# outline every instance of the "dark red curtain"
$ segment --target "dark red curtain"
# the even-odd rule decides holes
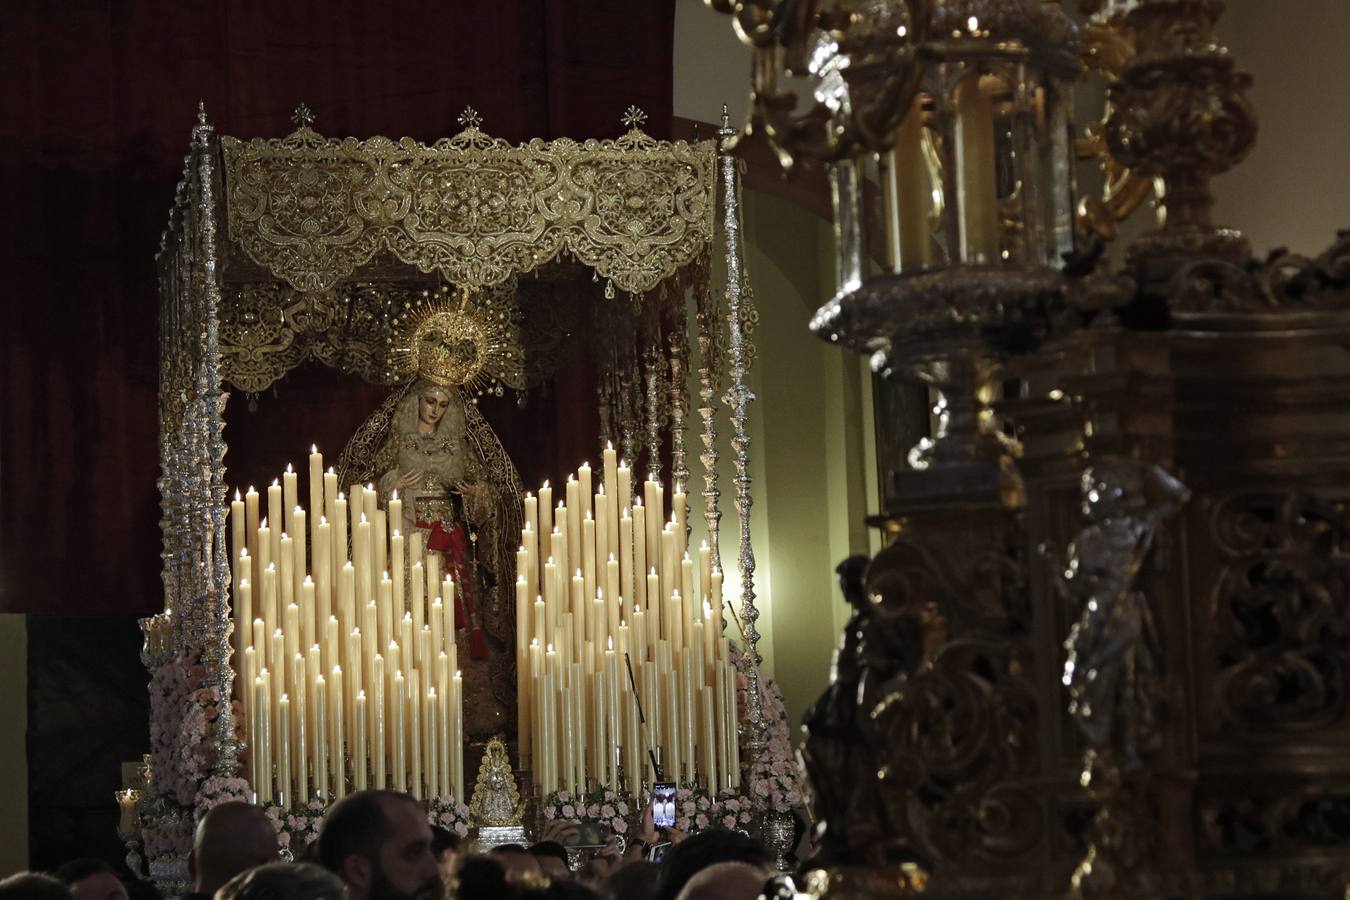
[[[427,141],[455,133],[460,109],[474,105],[490,133],[515,141],[537,136],[609,137],[620,133],[619,115],[632,102],[648,111],[648,132],[664,137],[670,124],[673,0],[456,0],[452,3],[384,2],[192,2],[188,0],[78,0],[68,3],[6,2],[0,10],[0,386],[0,611],[64,614],[155,611],[159,608],[156,293],[153,261],[200,99],[219,131],[244,137],[281,135],[291,130],[290,113],[301,100],[310,105],[324,134],[410,136]],[[239,398],[230,402],[232,483],[258,482],[317,438],[335,458],[345,434],[383,392],[318,371],[302,371],[262,399],[252,421]],[[568,373],[552,393],[548,415],[537,406],[521,414],[506,402],[488,409],[531,483],[556,465],[571,469],[597,433],[584,371]],[[548,460],[528,455],[545,437],[554,451]]]

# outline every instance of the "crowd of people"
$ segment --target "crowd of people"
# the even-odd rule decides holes
[[[281,861],[276,830],[259,807],[238,801],[213,807],[198,823],[189,860],[192,890],[184,900],[749,900],[773,896],[771,855],[759,841],[738,832],[713,829],[690,836],[653,827],[650,809],[621,852],[617,838],[591,854],[580,872],[570,869],[567,845],[575,835],[576,822],[550,822],[534,845],[508,844],[479,852],[468,847],[452,832],[430,826],[420,805],[407,794],[377,790],[356,792],[333,806],[319,835],[294,862]],[[0,881],[0,900],[162,900],[149,882],[121,879],[114,868],[101,860],[79,858],[49,873],[23,872]]]

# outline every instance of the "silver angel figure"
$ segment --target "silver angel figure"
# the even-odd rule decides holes
[[[1068,547],[1066,566],[1058,581],[1079,617],[1065,641],[1067,656],[1062,679],[1070,694],[1069,711],[1090,746],[1105,747],[1116,732],[1118,745],[1127,767],[1137,763],[1140,748],[1154,732],[1153,707],[1148,695],[1158,668],[1158,646],[1148,601],[1135,582],[1161,527],[1190,497],[1187,487],[1158,466],[1130,459],[1103,461],[1084,471],[1082,478],[1082,512],[1087,521]]]

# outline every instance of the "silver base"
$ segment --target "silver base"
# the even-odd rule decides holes
[[[489,850],[494,847],[506,844],[527,844],[528,841],[524,827],[516,824],[515,826],[483,826],[478,829],[475,841],[476,849],[481,852]]]

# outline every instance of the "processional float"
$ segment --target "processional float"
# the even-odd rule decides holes
[[[620,139],[512,144],[487,136],[469,109],[456,136],[433,143],[324,138],[302,105],[292,135],[271,140],[218,137],[202,111],[159,256],[161,305],[160,448],[165,611],[142,621],[151,680],[151,746],[140,796],[119,797],[139,828],[153,878],[181,885],[194,819],[215,803],[240,798],[263,804],[287,839],[310,840],[325,809],[351,789],[386,786],[415,793],[435,821],[453,828],[519,826],[523,815],[600,819],[622,832],[640,813],[646,786],[658,778],[681,784],[681,820],[783,830],[783,815],[797,800],[795,774],[770,775],[766,747],[787,748],[780,698],[758,671],[746,429],[752,302],[741,259],[737,163],[717,142],[658,142],[639,130],[645,116],[630,108]],[[230,483],[223,432],[228,392],[254,396],[308,360],[396,389],[329,467],[318,448],[260,492]],[[475,405],[481,393],[524,392],[544,381],[580,345],[595,358],[601,464],[523,496],[519,476]],[[393,461],[403,452],[436,455],[438,423],[419,442],[396,439],[398,416],[422,415],[420,390],[453,416],[482,479],[432,498]],[[721,598],[718,404],[729,406],[735,448],[738,597]],[[470,744],[484,756],[476,784],[465,776],[465,683],[456,670],[476,660],[502,736]],[[685,442],[690,382],[697,381],[703,509],[696,511]],[[689,548],[691,517],[702,515],[706,543]],[[714,286],[712,260],[721,254],[727,280]],[[736,645],[723,634],[736,607]],[[752,797],[755,779],[775,782]]]
[[[1350,373],[1350,244],[1345,233],[1315,260],[1280,251],[1258,261],[1239,232],[1213,224],[1209,180],[1242,160],[1256,137],[1247,78],[1214,35],[1223,0],[1079,0],[1079,15],[1042,0],[710,1],[754,51],[750,131],[769,141],[786,165],[814,159],[828,167],[834,196],[838,289],[811,323],[817,334],[869,356],[884,385],[934,398],[935,428],[916,445],[879,448],[890,477],[879,517],[887,544],[865,569],[858,559],[840,568],[855,613],[844,634],[830,686],[808,715],[804,758],[818,846],[792,893],[837,897],[1342,897],[1350,871],[1350,788],[1346,558],[1350,464],[1344,384]],[[1069,93],[1091,73],[1106,83],[1101,119],[1075,138]],[[1155,194],[1158,223],[1131,242],[1118,264],[1104,250],[1121,220]],[[1075,203],[1075,157],[1101,162],[1103,188]],[[808,79],[813,96],[802,106],[784,76]]]

